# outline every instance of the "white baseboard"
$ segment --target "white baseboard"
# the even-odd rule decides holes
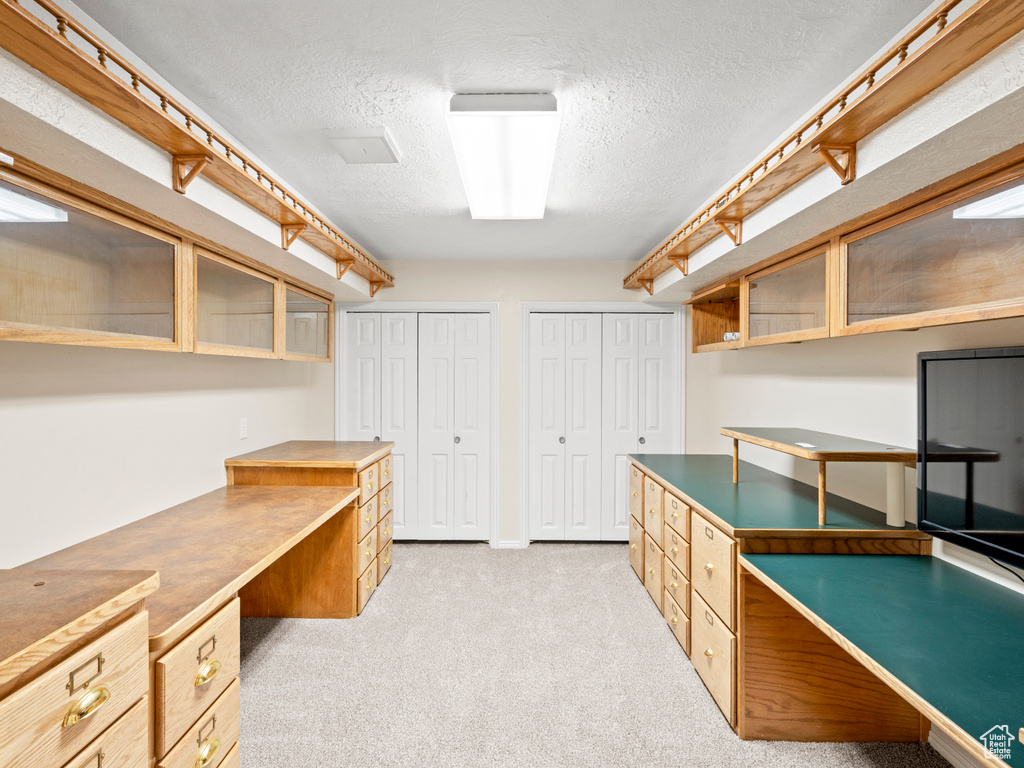
[[[933,725],[929,733],[928,743],[955,768],[985,768],[986,765],[991,766],[991,762],[987,763],[979,760],[967,752],[947,734]]]

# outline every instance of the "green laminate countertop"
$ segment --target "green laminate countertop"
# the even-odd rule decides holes
[[[732,457],[723,455],[683,454],[634,454],[629,457],[684,497],[689,499],[717,517],[741,536],[744,529],[761,530],[887,530],[915,530],[916,526],[908,522],[902,529],[887,527],[883,512],[832,494],[827,495],[827,525],[818,525],[817,488],[742,461],[739,467],[739,484],[732,483]]]
[[[744,560],[977,741],[995,726],[1006,725],[1017,740],[1024,721],[1024,596],[934,557],[825,555],[741,554],[741,565]],[[1024,766],[1024,745],[1014,740],[1009,765]]]

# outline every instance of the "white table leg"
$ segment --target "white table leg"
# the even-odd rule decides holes
[[[905,468],[903,463],[894,463],[887,463],[887,507],[886,524],[891,527],[904,527],[905,521]]]

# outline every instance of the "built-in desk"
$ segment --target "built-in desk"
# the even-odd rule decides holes
[[[743,581],[759,604],[747,627],[741,614],[740,634],[748,630],[761,636],[753,659],[739,669],[741,687],[749,675],[762,698],[751,705],[762,710],[764,723],[806,720],[810,724],[828,709],[838,670],[828,664],[829,655],[813,655],[814,648],[799,648],[797,639],[814,633],[805,628],[796,636],[768,632],[763,615],[785,616],[785,629],[795,624],[794,610],[874,675],[977,758],[984,758],[983,736],[1003,725],[1014,739],[1009,766],[1024,764],[1024,596],[934,557],[851,557],[828,555],[742,555],[739,560]],[[774,692],[759,684],[766,672],[755,667],[769,663],[776,652]],[[803,657],[781,674],[797,651]],[[751,583],[755,577],[771,594]]]

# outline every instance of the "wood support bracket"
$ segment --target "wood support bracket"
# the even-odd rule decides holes
[[[174,155],[172,169],[172,184],[175,191],[184,195],[187,187],[202,171],[212,160],[208,155],[191,155]]]
[[[682,272],[683,276],[688,276],[688,255],[680,256],[669,255],[668,258],[670,262]]]
[[[281,225],[282,237],[282,248],[287,251],[298,237],[307,230],[307,225],[302,223],[286,223]]]
[[[735,246],[739,246],[742,242],[742,220],[738,219],[715,218],[714,222],[733,242]]]
[[[355,263],[354,259],[349,259],[349,260],[337,262],[337,279],[341,280],[348,271],[353,267]]]
[[[649,295],[653,295],[653,279],[645,279],[641,278],[637,280],[641,287],[648,292]]]
[[[370,282],[370,297],[373,298],[377,293],[385,284],[382,282]]]
[[[818,144],[812,147],[812,151],[820,155],[840,179],[842,185],[848,184],[856,178],[856,143],[849,144]]]

